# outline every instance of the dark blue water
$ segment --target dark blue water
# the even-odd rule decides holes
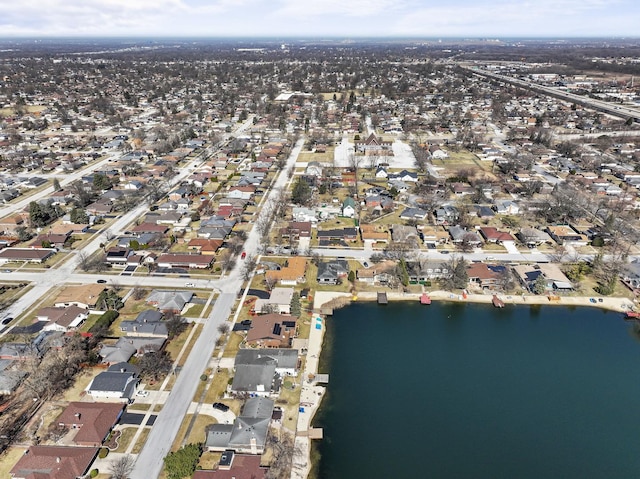
[[[540,307],[509,307],[499,311],[488,306],[437,303],[430,306],[397,303],[383,308],[374,304],[356,304],[337,311],[328,321],[322,368],[331,373],[327,395],[313,425],[324,428],[324,440],[316,444],[315,452],[321,454],[315,475],[319,478],[443,478],[512,478],[523,479],[564,478],[640,478],[640,343],[620,314],[588,308]]]

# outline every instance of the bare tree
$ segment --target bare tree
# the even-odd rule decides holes
[[[257,260],[255,256],[251,255],[246,257],[245,262],[242,268],[242,273],[244,281],[248,281],[253,273],[257,265]]]
[[[134,458],[130,455],[123,455],[118,458],[111,461],[110,470],[112,479],[127,479],[133,470],[135,462]]]

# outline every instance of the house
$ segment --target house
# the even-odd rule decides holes
[[[341,229],[321,230],[317,232],[317,238],[321,246],[323,246],[329,243],[339,241],[346,241],[355,242],[357,239],[357,228],[343,228]]]
[[[159,256],[156,262],[159,267],[168,268],[179,268],[202,269],[210,268],[214,261],[213,255],[193,254],[177,254],[167,253]]]
[[[476,232],[469,231],[465,228],[455,225],[457,226],[449,226],[449,233],[452,239],[453,243],[458,244],[465,242],[474,247],[478,246],[483,242]]]
[[[636,260],[624,265],[620,274],[621,279],[623,283],[633,290],[640,289],[640,261]]]
[[[238,453],[244,453],[256,455],[264,453],[265,446],[273,411],[274,401],[263,397],[252,397],[247,400],[240,415],[235,420],[233,424],[214,424],[209,427],[204,445],[208,451],[222,451],[231,450]]]
[[[137,385],[139,381],[137,368],[131,364],[125,363],[116,363],[111,366],[105,371],[98,374],[89,384],[86,389],[88,395],[92,396],[95,400],[109,400],[121,402],[128,402],[133,398]]]
[[[361,282],[369,284],[374,284],[376,280],[376,270],[371,268],[356,269],[356,279]]]
[[[0,359],[0,394],[8,396],[12,394],[18,387],[27,375],[27,372],[17,367],[16,363],[11,359]]]
[[[491,207],[484,205],[474,205],[474,208],[478,217],[478,218],[485,219],[489,219],[494,217],[496,213],[494,211]]]
[[[539,246],[545,243],[551,243],[552,239],[548,234],[543,231],[536,228],[522,228],[516,235],[519,240],[528,247],[531,248]]]
[[[445,205],[435,211],[435,218],[436,224],[440,225],[449,224],[455,223],[459,218],[459,213],[457,209],[453,206]]]
[[[168,338],[168,333],[166,323],[162,321],[164,315],[160,312],[155,310],[144,310],[139,313],[133,321],[122,321],[120,324],[120,330],[131,337],[153,337]]]
[[[294,317],[271,313],[272,314],[259,315],[252,318],[251,326],[247,333],[246,342],[250,347],[279,348],[287,348],[291,346],[291,342],[296,333],[296,318]]]
[[[447,263],[434,261],[420,260],[422,261],[411,261],[407,262],[407,269],[410,282],[415,283],[424,283],[433,279],[440,279],[448,277],[450,273]]]
[[[223,244],[223,240],[214,239],[196,238],[192,238],[187,245],[188,248],[197,252],[204,255],[214,255]]]
[[[65,242],[70,238],[70,231],[66,234],[55,234],[49,233],[40,235],[34,240],[29,244],[33,248],[55,248],[59,250],[64,248]]]
[[[54,302],[54,306],[59,307],[67,307],[73,305],[85,309],[96,310],[101,293],[107,289],[103,284],[87,284],[83,285],[66,286],[59,294]]]
[[[385,243],[389,243],[389,234],[385,227],[381,225],[373,224],[360,224],[360,232],[361,238],[365,245],[371,245],[378,242]]]
[[[120,337],[115,344],[103,344],[99,352],[103,364],[109,364],[126,363],[133,356],[139,356],[160,350],[164,345],[166,338],[159,335],[155,336],[130,336]]]
[[[357,139],[354,141],[355,147],[358,151],[363,153],[366,155],[375,155],[386,156],[392,153],[392,142],[383,139],[375,135],[375,133],[371,133],[367,138],[363,140]]]
[[[445,230],[443,226],[419,225],[419,230],[425,245],[430,248],[435,249],[437,244],[441,244],[446,243],[449,239],[449,233]]]
[[[341,212],[342,210],[342,216],[345,217],[353,218],[355,216],[356,210],[356,204],[354,199],[350,197],[348,197],[343,200],[342,205]]]
[[[323,175],[323,168],[321,164],[319,162],[315,161],[309,161],[305,169],[305,175],[318,177],[322,177]]]
[[[45,331],[59,331],[66,332],[77,328],[87,319],[89,314],[88,310],[74,305],[66,307],[48,307],[40,309],[37,313],[37,320],[48,322],[42,329]]]
[[[378,166],[375,173],[375,178],[380,179],[384,179],[388,178],[388,174],[385,168],[381,166]]]
[[[267,356],[258,358],[250,364],[236,364],[236,371],[231,386],[231,391],[235,393],[256,395],[255,396],[267,397],[280,390],[281,382],[280,376],[276,374],[277,361],[270,357]]]
[[[493,208],[497,214],[510,215],[516,215],[520,213],[520,207],[514,202],[510,200],[496,200]]]
[[[347,276],[349,272],[349,266],[347,260],[333,260],[331,261],[325,261],[319,262],[316,280],[319,284],[338,284],[340,278]]]
[[[38,249],[24,248],[18,248],[8,247],[1,250],[0,253],[0,264],[5,264],[11,262],[42,263],[55,254],[58,250],[51,248],[42,248]]]
[[[414,172],[410,172],[406,170],[403,170],[398,173],[388,174],[388,180],[390,181],[395,180],[399,180],[404,182],[409,183],[409,182],[414,183],[418,181],[418,175]]]
[[[166,225],[144,222],[134,227],[131,231],[135,234],[138,235],[147,233],[164,235],[170,230]]]
[[[254,308],[255,312],[259,314],[263,314],[275,312],[281,314],[290,314],[290,310],[291,302],[293,297],[294,289],[291,288],[276,287],[272,289],[269,299],[264,299],[260,298],[256,300]]]
[[[406,220],[423,220],[428,216],[428,212],[420,208],[410,207],[404,209],[400,215],[400,218]]]
[[[407,245],[413,248],[418,248],[421,241],[416,227],[412,226],[403,225],[397,224],[393,224],[391,228],[392,230],[392,242],[398,244],[402,244]]]
[[[193,297],[193,293],[189,291],[165,290],[153,290],[147,298],[146,302],[154,306],[159,310],[163,312],[169,312],[180,313],[184,308],[186,304],[190,302]]]
[[[585,246],[589,243],[588,239],[585,235],[577,233],[570,225],[558,225],[556,226],[546,226],[547,233],[560,245]]]
[[[265,279],[273,284],[279,283],[283,285],[288,285],[292,286],[305,281],[305,275],[307,259],[306,258],[300,257],[292,257],[287,260],[287,264],[279,270],[268,270],[265,274]]]
[[[532,265],[523,264],[514,266],[513,269],[522,285],[530,291],[533,291],[535,284],[540,276],[544,277],[545,290],[557,292],[566,291],[572,291],[573,285],[556,264],[550,263],[541,263]]]
[[[236,454],[231,450],[225,450],[222,454],[216,470],[196,470],[192,479],[266,479],[267,467],[261,466],[261,456],[255,455]]]
[[[57,419],[57,423],[61,426],[78,431],[70,441],[79,446],[100,447],[103,442],[117,423],[124,412],[124,405],[120,403],[82,402],[71,402],[65,409]]]
[[[99,451],[99,447],[42,446],[38,445],[29,447],[11,470],[10,474],[12,479],[74,479],[86,477],[93,462]]]
[[[472,263],[467,268],[467,273],[469,278],[469,282],[484,289],[493,289],[502,284],[505,273],[506,267],[501,265],[491,265],[479,262],[481,263]]]
[[[479,230],[482,237],[489,243],[495,243],[499,244],[507,242],[515,243],[515,239],[510,233],[500,231],[494,227],[481,227]]]
[[[107,263],[114,265],[125,266],[129,257],[134,253],[130,248],[124,247],[116,247],[118,246],[107,249],[106,254],[106,259]]]
[[[311,238],[312,232],[312,222],[300,222],[292,221],[285,227],[280,229],[280,234],[282,238],[287,238],[297,240],[300,238]]]

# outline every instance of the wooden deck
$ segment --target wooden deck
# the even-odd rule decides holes
[[[377,295],[377,303],[381,305],[386,305],[388,304],[388,300],[386,292],[378,292]]]

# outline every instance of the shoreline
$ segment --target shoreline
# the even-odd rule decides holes
[[[506,305],[513,305],[587,306],[622,313],[632,310],[636,306],[630,299],[622,297],[598,297],[595,303],[591,302],[589,296],[561,296],[551,301],[547,295],[513,295],[495,293]],[[317,292],[314,301],[314,311],[328,307],[327,303],[332,302],[332,308],[343,307],[356,301],[377,301],[377,292],[362,292],[353,294],[341,292],[326,292]],[[467,294],[465,299],[461,294],[443,290],[437,290],[427,293],[432,301],[442,301],[466,303],[492,304],[493,294]],[[419,302],[422,293],[408,293],[386,292],[389,301],[412,301]],[[317,298],[321,301],[318,307],[315,302]],[[602,298],[602,302],[597,301]]]
[[[318,368],[325,331],[325,316],[319,312],[325,308],[337,309],[358,301],[377,301],[377,292],[362,292],[355,295],[343,292],[321,291],[314,294],[312,316],[305,365],[301,387],[300,410],[296,427],[295,443],[291,474],[291,479],[307,479],[311,470],[311,438],[307,435],[314,417],[319,408],[324,397],[326,388],[315,382],[311,377],[316,378],[318,374]],[[558,300],[551,300],[545,295],[512,295],[498,294],[499,298],[505,303],[505,307],[511,305],[587,306],[622,313],[633,309],[634,303],[627,298],[616,297],[612,298],[602,298],[602,302],[591,303],[590,297],[574,296],[560,296]],[[466,298],[459,294],[441,290],[427,293],[432,300],[465,303],[492,304],[493,295],[477,294],[467,294]],[[388,301],[412,301],[419,303],[422,293],[407,293],[387,292]]]

